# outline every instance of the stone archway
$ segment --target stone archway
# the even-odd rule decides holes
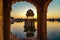
[[[10,13],[12,9],[11,8],[12,4],[16,2],[25,1],[32,3],[34,6],[35,4],[35,6],[37,9],[37,38],[40,40],[47,40],[47,31],[46,20],[47,16],[46,18],[47,8],[49,4],[52,0],[3,0],[3,7],[4,19],[4,40],[10,40]]]

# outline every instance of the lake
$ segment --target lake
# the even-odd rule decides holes
[[[47,37],[52,40],[60,40],[60,22],[56,21],[52,22],[51,21],[47,21]],[[15,23],[11,24],[11,32],[16,34],[17,36],[18,37],[23,39],[27,37],[26,34],[28,32],[24,32],[24,22],[13,22]],[[33,33],[35,38],[37,35],[37,31],[36,31]],[[37,29],[37,22],[35,22],[35,29]]]

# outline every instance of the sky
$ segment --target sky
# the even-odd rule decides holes
[[[49,5],[48,7],[47,18],[60,18],[60,0],[53,0]]]
[[[16,3],[12,5],[11,17],[12,16],[15,18],[26,18],[26,12],[30,9],[33,11],[35,16],[34,16],[36,19],[37,13],[36,7],[32,4],[27,2],[16,2]]]
[[[27,10],[32,9],[35,15],[34,18],[37,18],[37,12],[36,7],[32,4],[28,2],[24,2],[26,1],[22,2],[17,2],[14,4],[12,6],[11,16],[15,18],[26,18],[26,14]],[[47,11],[47,18],[60,18],[60,0],[53,0],[49,5]]]

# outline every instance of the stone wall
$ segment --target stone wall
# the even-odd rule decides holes
[[[0,40],[3,40],[3,9],[2,0],[0,0]]]

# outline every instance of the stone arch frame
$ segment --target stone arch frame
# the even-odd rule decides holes
[[[11,5],[16,2],[25,1],[32,3],[34,6],[35,4],[35,6],[37,9],[37,27],[38,25],[37,30],[37,38],[40,40],[47,40],[47,32],[46,19],[47,8],[49,4],[52,0],[3,0],[3,9],[4,21],[4,28],[3,26],[4,38],[3,36],[4,40],[10,40],[10,12],[12,9],[11,10]]]

